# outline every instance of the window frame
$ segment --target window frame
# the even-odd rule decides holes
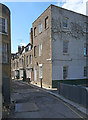
[[[68,66],[63,66],[63,79],[67,79],[68,76]],[[64,71],[67,73],[64,73]],[[64,69],[65,69],[65,70]]]
[[[63,54],[68,54],[68,45],[69,41],[63,41]]]
[[[69,28],[68,23],[69,18],[65,17],[63,17],[63,28]]]
[[[34,37],[38,36],[36,35],[36,31],[37,27],[34,27]]]
[[[0,29],[1,27],[0,33],[8,34],[6,33],[8,33],[7,30],[7,19],[2,17],[0,17],[0,21],[1,19],[0,24]]]
[[[2,46],[2,63],[7,64],[9,62],[8,49],[8,43],[3,43]]]
[[[39,33],[42,33],[42,23],[40,23],[39,26]]]
[[[39,56],[43,55],[42,54],[42,43],[40,43],[39,46]]]
[[[45,18],[45,28],[46,30],[49,26],[48,19],[49,19],[48,16]]]

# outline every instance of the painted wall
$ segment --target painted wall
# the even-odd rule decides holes
[[[52,80],[62,80],[63,78],[63,66],[68,66],[68,75],[67,79],[83,79],[84,77],[84,66],[86,66],[86,58],[84,56],[84,43],[86,43],[86,38],[85,27],[86,17],[84,15],[78,14],[74,12],[69,11],[58,7],[52,6]],[[63,42],[64,40],[68,41],[68,54],[63,54]],[[68,28],[63,28],[63,18],[66,17],[68,18]]]

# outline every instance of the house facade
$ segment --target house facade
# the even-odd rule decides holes
[[[0,71],[1,69],[0,74],[0,82],[2,85],[2,93],[4,104],[6,105],[10,104],[10,93],[11,77],[11,40],[10,25],[10,11],[8,7],[0,3]]]
[[[33,59],[32,61],[33,57],[32,50],[32,45],[29,43],[28,45],[24,47],[25,46],[20,47],[22,46],[18,46],[18,52],[16,54],[12,54],[12,68],[11,71],[13,80],[14,79],[19,79],[23,80],[24,79],[28,79],[33,80],[33,67],[32,63]]]
[[[41,84],[41,79],[42,81],[42,85],[49,88],[53,86],[53,81],[64,80],[84,79],[88,78],[87,70],[88,68],[87,62],[88,56],[88,47],[87,36],[88,30],[86,29],[88,24],[87,21],[88,17],[84,15],[76,13],[72,11],[67,10],[53,5],[50,5],[37,19],[33,22],[31,32],[31,36],[30,40],[32,43],[33,47],[32,51],[33,55],[32,64],[31,63],[33,70],[33,78],[32,83]]]

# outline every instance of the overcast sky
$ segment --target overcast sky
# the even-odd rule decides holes
[[[56,0],[59,2],[4,2],[5,5],[8,6],[11,12],[11,49],[12,53],[18,52],[17,51],[17,46],[20,45],[27,45],[30,41],[30,34],[29,36],[30,29],[32,26],[32,24],[44,10],[51,4],[52,4],[68,9],[82,14],[86,14],[86,1],[88,1],[88,0]]]

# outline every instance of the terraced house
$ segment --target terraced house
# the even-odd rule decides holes
[[[41,84],[40,78],[41,80],[42,78],[42,85],[46,87],[54,87],[54,83],[60,80],[66,80],[83,79],[87,79],[88,77],[87,72],[88,67],[87,63],[88,53],[88,43],[86,38],[87,34],[88,31],[87,31],[86,27],[88,23],[87,22],[88,17],[84,15],[76,13],[72,11],[67,10],[53,5],[50,5],[37,19],[33,22],[31,32],[32,30],[32,40],[33,50],[32,48],[33,54],[33,59],[32,63],[33,67],[33,76],[32,83]]]
[[[3,101],[5,105],[11,104],[10,103],[10,91],[11,75],[11,40],[10,25],[10,11],[8,7],[0,3],[0,71],[1,69],[0,74],[0,82],[2,85],[2,91]]]

